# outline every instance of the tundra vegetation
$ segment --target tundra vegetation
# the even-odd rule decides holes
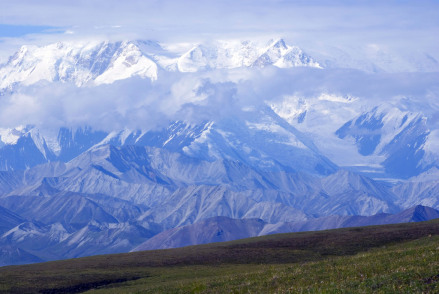
[[[439,289],[439,219],[426,222],[341,229],[324,231],[280,234],[221,243],[217,243],[172,249],[97,256],[19,266],[11,266],[0,268],[0,293],[7,293],[166,293],[286,293],[318,292],[331,293],[437,293]]]

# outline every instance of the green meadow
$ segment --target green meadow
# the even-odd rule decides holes
[[[121,254],[96,256],[28,265],[0,267],[0,293],[211,293],[439,293],[439,220],[426,222],[354,228],[323,231],[282,234],[174,249],[149,251]]]

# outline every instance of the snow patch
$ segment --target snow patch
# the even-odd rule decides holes
[[[0,128],[0,141],[4,143],[5,144],[12,145],[16,144],[18,140],[23,134],[24,127],[22,126],[18,126],[20,127],[12,128]]]

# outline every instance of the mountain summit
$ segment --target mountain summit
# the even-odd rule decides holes
[[[249,41],[221,41],[205,44],[196,44],[191,47],[186,44],[182,47],[189,47],[185,51],[177,50],[173,46],[150,41],[142,41],[98,42],[94,41],[74,42],[61,42],[39,47],[26,45],[9,58],[8,62],[0,66],[0,89],[11,89],[17,85],[30,85],[40,81],[57,82],[71,82],[78,86],[106,84],[136,76],[153,80],[157,80],[160,70],[170,71],[193,72],[208,69],[228,69],[255,66],[261,67],[272,65],[283,68],[288,67],[307,66],[320,68],[319,64],[297,47],[288,45],[280,39],[266,44]]]

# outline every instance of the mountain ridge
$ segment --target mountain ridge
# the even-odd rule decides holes
[[[203,244],[229,241],[272,234],[323,230],[352,227],[391,224],[411,222],[425,221],[439,218],[439,211],[425,206],[418,205],[394,215],[390,214],[379,214],[371,216],[352,216],[348,217],[334,216],[330,216],[319,219],[314,219],[309,221],[271,224],[265,222],[260,219],[233,219],[226,217],[217,217],[209,218],[191,225],[181,226],[160,233],[133,249],[132,252],[138,251],[175,248]]]
[[[231,68],[255,66],[262,67],[269,65],[281,67],[310,66],[320,68],[319,64],[310,57],[304,54],[300,48],[288,45],[280,39],[266,45],[248,41],[219,41],[210,45],[196,45],[188,51],[180,55],[173,51],[168,52],[159,43],[152,41],[127,41],[111,42],[107,41],[69,42],[59,42],[40,47],[34,46],[23,46],[4,64],[0,66],[0,90],[13,89],[17,84],[30,85],[43,80],[51,81],[72,82],[77,86],[108,84],[135,76],[149,79],[153,81],[158,79],[159,69],[167,71],[193,72],[209,68]],[[248,56],[244,55],[236,57],[244,45],[248,47]]]

